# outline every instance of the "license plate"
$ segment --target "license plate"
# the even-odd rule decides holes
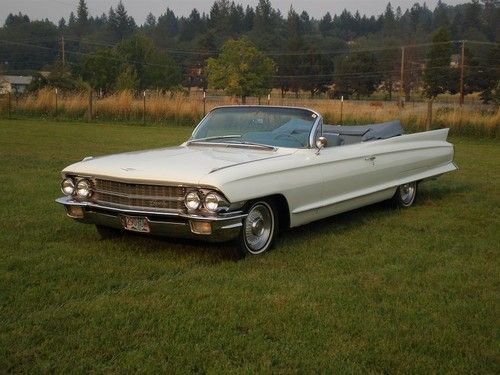
[[[148,218],[136,216],[121,216],[121,221],[124,228],[125,229],[132,231],[145,233],[149,233],[150,231],[149,223],[147,219]]]

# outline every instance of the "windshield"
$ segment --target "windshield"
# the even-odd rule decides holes
[[[268,107],[226,107],[213,110],[198,127],[193,134],[190,143],[203,142],[208,142],[234,144],[244,144],[265,145],[277,147],[304,148],[309,147],[309,136],[312,128],[318,116],[309,110],[296,108]]]

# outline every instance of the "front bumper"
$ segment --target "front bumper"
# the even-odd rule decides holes
[[[172,212],[147,211],[130,208],[119,208],[104,206],[90,202],[80,202],[68,197],[56,198],[56,202],[65,206],[68,216],[75,220],[83,223],[94,224],[120,229],[124,229],[122,223],[121,216],[125,215],[145,217],[149,224],[150,232],[147,234],[166,236],[180,238],[190,238],[201,239],[213,242],[221,242],[228,241],[237,237],[241,229],[246,214],[239,212],[234,212],[223,214],[216,216],[204,216],[184,213]],[[202,234],[196,231],[194,223],[209,223],[211,228],[211,233]],[[73,208],[82,208],[78,211],[78,215],[74,215]]]

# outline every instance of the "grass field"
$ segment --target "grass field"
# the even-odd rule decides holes
[[[453,139],[459,171],[423,185],[418,203],[410,210],[395,210],[382,203],[286,232],[269,255],[236,262],[229,258],[229,246],[127,235],[124,239],[100,241],[93,227],[71,222],[54,200],[59,194],[60,169],[83,156],[177,144],[191,131],[185,127],[146,127],[121,125],[2,120],[0,126],[0,372],[143,372],[196,373],[255,372],[302,373],[499,373],[500,369],[500,263],[500,144],[495,140]]]

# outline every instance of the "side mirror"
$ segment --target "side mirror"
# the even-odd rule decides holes
[[[327,138],[323,136],[320,136],[316,141],[316,146],[318,149],[317,154],[319,154],[319,152],[322,148],[327,147],[328,141],[327,143]]]

